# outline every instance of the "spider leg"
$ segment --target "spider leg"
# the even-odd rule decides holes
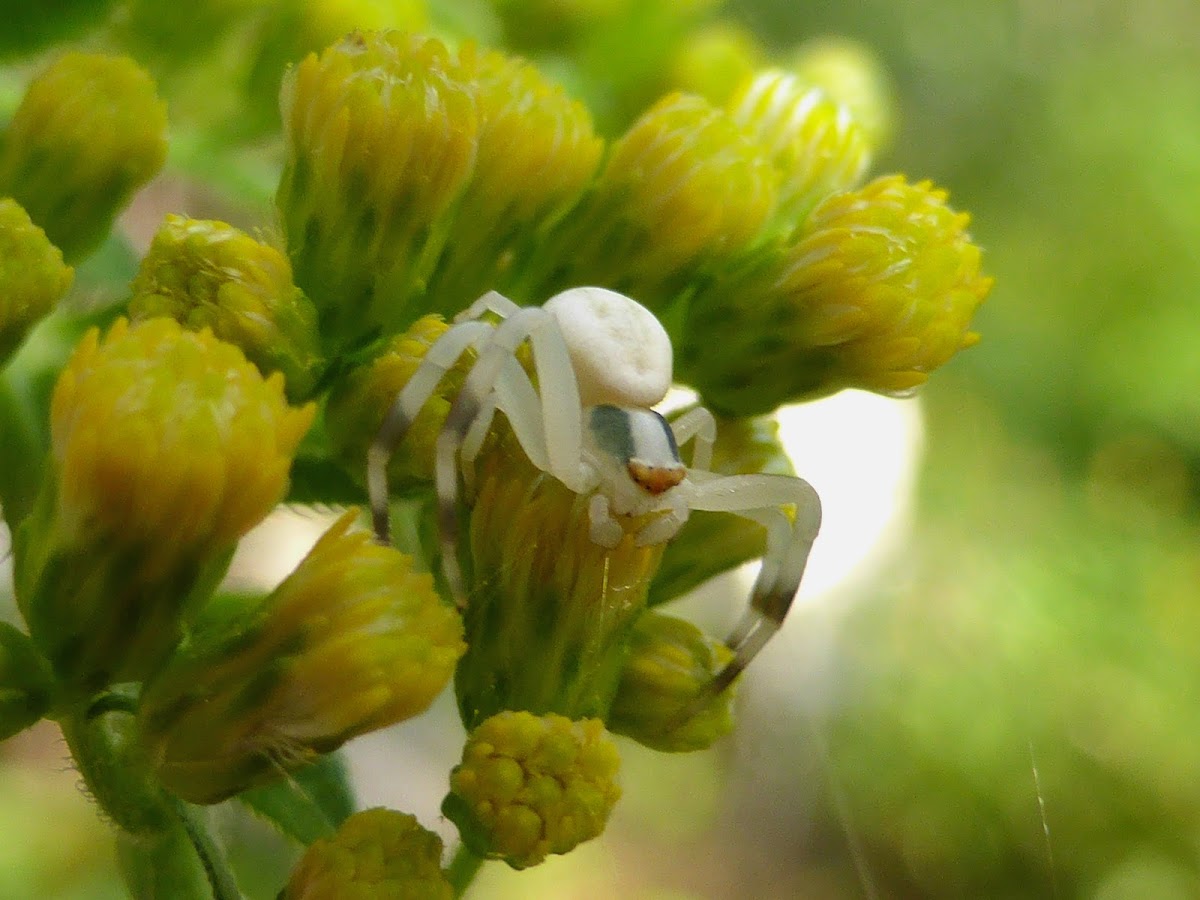
[[[470,346],[478,343],[493,329],[492,325],[482,322],[464,322],[450,328],[430,347],[420,365],[392,403],[367,454],[367,474],[368,492],[375,534],[381,544],[390,544],[389,495],[387,480],[387,467],[396,449],[446,373]]]
[[[658,509],[663,511],[637,533],[636,546],[650,546],[668,541],[673,538],[688,520],[691,510],[683,493],[674,489],[665,495]]]
[[[615,548],[624,536],[624,531],[612,513],[608,497],[598,491],[592,495],[589,501],[588,509],[590,529],[589,537],[592,542],[600,546],[610,549]]]
[[[736,476],[702,478],[694,482],[691,509],[732,512],[767,527],[767,546],[761,569],[752,592],[748,609],[727,638],[726,645],[735,655],[701,692],[692,706],[694,710],[727,688],[747,666],[782,625],[798,590],[812,545],[820,528],[821,506],[817,494],[804,479],[780,475],[740,475]],[[794,519],[787,516],[781,507],[790,504],[795,506]]]
[[[458,323],[481,318],[484,314],[491,312],[502,318],[506,319],[522,308],[499,292],[493,290],[488,292],[479,298],[470,306],[456,315],[454,321]]]
[[[714,416],[706,407],[696,406],[671,421],[670,425],[677,447],[681,449],[690,440],[694,440],[692,456],[690,468],[707,471],[711,466],[712,450],[716,435],[716,425]]]
[[[532,461],[580,493],[589,485],[582,462],[582,414],[574,372],[556,320],[540,308],[516,308],[478,347],[478,356],[449,412],[436,443],[435,477],[443,569],[450,592],[460,607],[466,603],[465,584],[457,557],[458,528],[458,466],[463,453],[469,466],[481,444],[486,425],[480,425],[481,417],[488,422],[497,406],[511,416],[515,434]],[[538,382],[548,388],[537,393],[514,356],[517,348],[527,339],[531,342]]]

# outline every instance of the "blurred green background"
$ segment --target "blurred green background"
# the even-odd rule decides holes
[[[894,80],[897,130],[875,172],[900,171],[947,186],[954,206],[968,210],[996,288],[975,322],[984,340],[936,375],[923,393],[924,449],[911,526],[885,565],[789,622],[805,655],[781,684],[765,683],[782,665],[752,673],[745,688],[743,728],[712,752],[671,759],[624,746],[626,795],[604,839],[524,876],[488,871],[476,897],[792,898],[1200,898],[1200,529],[1197,522],[1200,422],[1200,7],[1194,0],[937,0],[830,2],[745,0],[724,6],[782,58],[807,39],[840,34],[873,48]],[[53,732],[42,729],[0,748],[0,898],[117,898],[106,837],[77,788]],[[377,739],[357,767],[385,783],[364,790],[415,809],[432,826],[448,763],[433,733],[444,726],[457,741],[449,716]],[[240,212],[223,200],[201,199],[184,183],[155,189],[193,215]],[[388,742],[414,758],[387,768]],[[465,21],[489,21],[475,4],[461,4]],[[234,174],[253,186],[258,156]],[[430,765],[432,788],[420,785],[422,748]],[[176,168],[189,150],[175,146]]]

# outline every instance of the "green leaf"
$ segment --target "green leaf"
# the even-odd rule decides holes
[[[306,846],[319,838],[331,835],[354,810],[355,801],[344,764],[338,755],[330,754],[285,780],[248,790],[239,795],[239,799],[254,812],[271,823],[284,835]]]
[[[329,505],[329,504],[360,505],[366,500],[364,489],[357,484],[340,465],[330,459],[306,454],[302,451],[294,460],[291,471],[288,503]]]

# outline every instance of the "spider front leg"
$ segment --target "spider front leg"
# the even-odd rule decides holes
[[[727,688],[749,664],[781,626],[799,588],[811,549],[819,530],[821,519],[821,503],[815,491],[803,478],[779,475],[746,475],[705,477],[693,472],[694,488],[691,504],[693,510],[727,511],[759,523],[767,528],[767,548],[747,609],[726,640],[726,645],[734,656],[701,692],[694,705],[698,707]],[[789,518],[781,507],[794,505],[794,518]]]
[[[420,365],[398,395],[385,415],[379,431],[368,450],[367,467],[368,493],[376,539],[383,544],[390,544],[389,494],[387,469],[394,452],[410,429],[412,424],[443,378],[469,347],[483,340],[493,327],[485,322],[462,322],[450,328],[430,347]]]
[[[466,590],[457,555],[458,535],[458,480],[460,464],[464,472],[473,472],[473,464],[496,408],[504,412],[521,447],[536,467],[549,473],[577,492],[585,492],[592,482],[582,461],[582,416],[578,389],[570,359],[555,318],[542,309],[513,307],[510,316],[498,325],[487,340],[479,345],[479,354],[449,412],[436,442],[435,477],[443,571],[450,591],[460,608],[466,604]],[[543,391],[537,392],[514,354],[526,339],[532,346],[534,368]],[[485,303],[496,302],[485,297],[472,308],[485,304],[485,309],[503,311]]]

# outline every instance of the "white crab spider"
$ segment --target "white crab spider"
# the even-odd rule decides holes
[[[367,477],[375,531],[379,541],[390,544],[387,467],[396,447],[447,371],[473,346],[478,356],[453,403],[436,444],[435,473],[445,578],[460,608],[467,602],[456,556],[458,477],[470,487],[474,462],[497,409],[503,412],[530,461],[580,495],[587,495],[591,541],[612,548],[625,536],[619,519],[659,512],[634,537],[643,547],[672,539],[693,510],[728,511],[759,523],[767,529],[767,548],[747,611],[725,641],[734,656],[704,692],[712,696],[729,685],[780,627],[798,588],[822,517],[819,499],[809,483],[797,477],[764,474],[724,476],[708,471],[716,428],[711,413],[696,407],[670,423],[650,407],[663,399],[672,381],[672,348],[666,332],[652,313],[626,296],[598,287],[579,287],[558,294],[540,307],[520,307],[494,291],[467,308],[432,346],[390,408],[368,453]],[[530,342],[539,391],[514,353],[526,341]],[[691,467],[683,465],[678,447],[693,443]]]

